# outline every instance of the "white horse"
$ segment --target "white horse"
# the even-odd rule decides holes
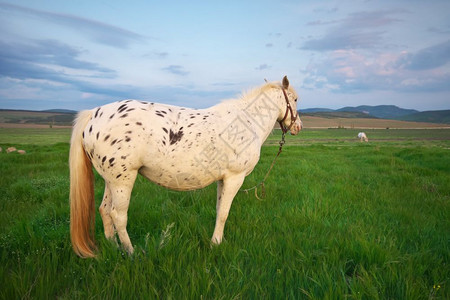
[[[92,165],[105,180],[105,192],[99,209],[103,222],[106,239],[114,239],[116,231],[123,247],[129,254],[133,254],[133,248],[126,229],[127,223],[127,214],[131,192],[138,173],[161,186],[180,191],[199,189],[217,181],[216,225],[212,237],[212,244],[220,244],[223,237],[224,226],[233,200],[245,178],[255,167],[260,157],[261,146],[271,132],[276,120],[280,123],[282,130],[295,135],[301,130],[302,124],[297,113],[297,93],[289,84],[287,77],[283,77],[282,83],[268,83],[246,94],[239,99],[226,101],[206,109],[192,109],[162,104],[130,100],[126,100],[109,104],[79,113],[74,124],[71,141],[70,156],[70,222],[71,240],[75,253],[82,257],[95,257],[94,222],[95,215]]]
[[[359,138],[361,142],[366,141],[364,142],[368,142],[368,138],[364,132],[359,132],[358,134],[358,138]]]

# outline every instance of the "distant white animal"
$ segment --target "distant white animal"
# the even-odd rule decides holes
[[[13,152],[17,150],[15,147],[10,147],[8,148],[7,148],[6,152],[9,153]]]
[[[93,166],[105,180],[105,193],[100,208],[106,238],[113,239],[117,232],[122,245],[129,254],[133,253],[133,247],[126,229],[127,223],[127,212],[134,182],[138,173],[157,183],[170,189],[181,190],[192,190],[202,188],[216,181],[217,187],[216,223],[212,239],[212,244],[220,244],[223,237],[224,226],[234,197],[243,183],[244,179],[255,167],[260,157],[261,146],[272,131],[273,125],[277,120],[285,134],[288,130],[295,135],[300,131],[302,126],[297,111],[297,93],[289,84],[287,77],[283,77],[282,83],[269,83],[244,95],[242,99],[226,101],[210,108],[197,110],[155,103],[129,100],[109,104],[79,113],[73,128],[70,152],[70,172],[71,238],[74,251],[82,257],[95,257],[94,224],[94,201]]]
[[[26,151],[24,150],[18,150],[17,152],[20,154],[26,154]]]
[[[0,152],[2,152],[2,147],[0,147]]]
[[[360,132],[359,134],[358,132],[358,137],[362,143],[364,141],[367,142],[368,142],[368,138],[364,132]]]

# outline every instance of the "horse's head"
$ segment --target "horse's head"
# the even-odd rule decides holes
[[[285,101],[284,105],[285,109],[282,109],[278,121],[283,132],[285,133],[289,130],[292,135],[296,135],[302,128],[302,121],[301,121],[297,111],[297,106],[298,96],[295,90],[290,86],[289,81],[286,76],[284,76],[281,87],[282,89],[283,97]]]

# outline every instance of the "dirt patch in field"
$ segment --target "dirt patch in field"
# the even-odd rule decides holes
[[[318,129],[325,128],[344,128],[367,129],[384,129],[388,128],[395,129],[414,129],[435,128],[450,129],[450,124],[441,124],[418,122],[413,122],[393,120],[381,119],[357,118],[326,118],[311,116],[300,116],[302,120],[304,128]]]

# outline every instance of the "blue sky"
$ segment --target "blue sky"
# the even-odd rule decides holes
[[[265,78],[271,81],[280,80],[286,74],[301,96],[300,108],[324,107],[337,108],[347,106],[393,104],[401,107],[422,110],[450,109],[450,0],[418,1],[414,0],[322,1],[318,0],[300,1],[95,1],[24,0],[0,1],[0,108],[41,110],[55,108],[81,110],[127,98],[147,100],[197,108],[208,107],[224,99],[235,97],[247,89],[263,84]]]

